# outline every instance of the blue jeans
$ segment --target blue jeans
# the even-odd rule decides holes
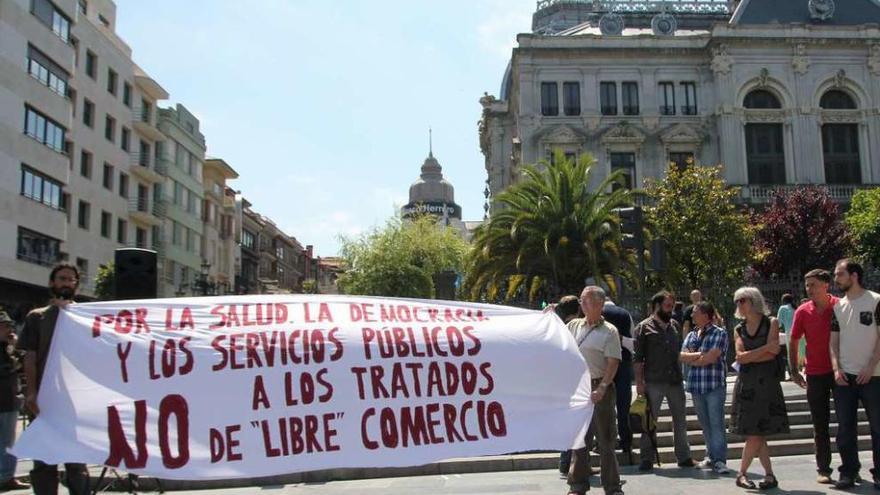
[[[692,393],[692,397],[700,424],[706,441],[708,458],[714,463],[719,461],[727,463],[727,445],[724,407],[726,395],[726,386],[722,385],[707,393]]]
[[[15,441],[16,427],[18,416],[18,411],[11,411],[7,412],[0,412],[0,484],[5,483],[14,477],[17,461],[16,457],[7,452],[7,448],[12,447]]]

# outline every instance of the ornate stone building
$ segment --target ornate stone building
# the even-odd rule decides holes
[[[552,158],[551,150],[559,148],[570,157],[590,152],[597,160],[601,178],[615,168],[624,170],[632,187],[642,187],[646,178],[661,177],[671,161],[683,166],[690,158],[703,165],[724,164],[727,182],[742,186],[742,201],[761,203],[774,188],[807,183],[828,184],[833,197],[845,203],[856,188],[880,183],[880,0],[669,0],[665,1],[585,0],[541,0],[533,19],[532,33],[520,34],[498,96],[483,95],[480,141],[488,174],[488,189],[493,196],[518,179],[521,165]]]

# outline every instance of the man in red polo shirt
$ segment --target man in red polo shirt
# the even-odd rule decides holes
[[[833,308],[838,299],[827,292],[832,280],[831,274],[825,270],[817,269],[809,272],[804,276],[806,293],[809,299],[795,311],[788,347],[792,381],[807,390],[807,397],[814,429],[814,438],[816,446],[817,481],[822,484],[832,484],[831,456],[829,427],[830,419],[830,402],[835,382],[829,349]],[[799,349],[798,343],[801,338],[806,338],[806,350],[805,379],[797,368]]]

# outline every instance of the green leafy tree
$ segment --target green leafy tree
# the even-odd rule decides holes
[[[433,275],[445,271],[461,273],[468,244],[451,228],[438,225],[436,217],[425,215],[407,221],[392,217],[383,228],[379,228],[355,238],[342,237],[341,253],[348,268],[339,278],[338,284],[342,293],[351,294],[397,297],[430,298],[435,296]]]
[[[716,300],[742,281],[744,272],[750,263],[753,233],[748,216],[738,210],[734,202],[739,193],[737,189],[727,185],[722,176],[722,167],[703,167],[691,163],[683,169],[670,164],[664,179],[650,182],[646,191],[652,205],[645,213],[659,239],[666,240],[667,268],[659,277],[667,287],[682,287],[699,288]]]
[[[859,190],[853,195],[849,211],[845,214],[845,220],[854,241],[854,253],[876,267],[880,267],[880,187],[866,190]]]
[[[585,154],[576,162],[557,152],[553,162],[542,161],[539,166],[524,166],[523,178],[496,197],[497,211],[474,233],[474,247],[469,256],[465,288],[470,298],[480,300],[509,300],[526,291],[531,302],[542,296],[550,300],[564,294],[578,294],[589,277],[606,281],[614,292],[613,278],[630,265],[630,257],[621,247],[620,220],[614,209],[631,206],[633,193],[623,186],[623,172],[617,171],[596,184],[592,183],[596,160]]]
[[[308,294],[318,294],[318,286],[316,280],[307,280],[303,282],[302,287],[303,293]]]
[[[837,203],[832,200],[826,188],[818,186],[802,186],[789,190],[778,190],[774,192],[767,207],[754,216],[753,222],[757,227],[755,242],[756,254],[755,269],[765,276],[774,274],[783,275],[794,271],[801,275],[814,268],[831,268],[836,261],[852,250],[851,239]]]
[[[95,295],[98,300],[112,300],[115,296],[115,271],[114,262],[107,263],[109,264],[100,265],[94,279],[95,289]]]

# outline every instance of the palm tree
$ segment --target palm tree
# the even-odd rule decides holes
[[[524,286],[528,292],[530,301],[534,301],[540,292],[551,298],[566,294],[578,294],[588,277],[606,281],[614,292],[613,277],[620,269],[632,265],[631,257],[622,250],[620,220],[614,209],[632,206],[633,192],[623,187],[624,177],[622,171],[616,171],[591,189],[595,160],[585,153],[577,162],[558,152],[552,162],[543,161],[537,166],[524,166],[523,179],[497,196],[497,212],[474,233],[474,247],[469,256],[465,286],[472,299],[498,300],[502,294],[509,300]]]

